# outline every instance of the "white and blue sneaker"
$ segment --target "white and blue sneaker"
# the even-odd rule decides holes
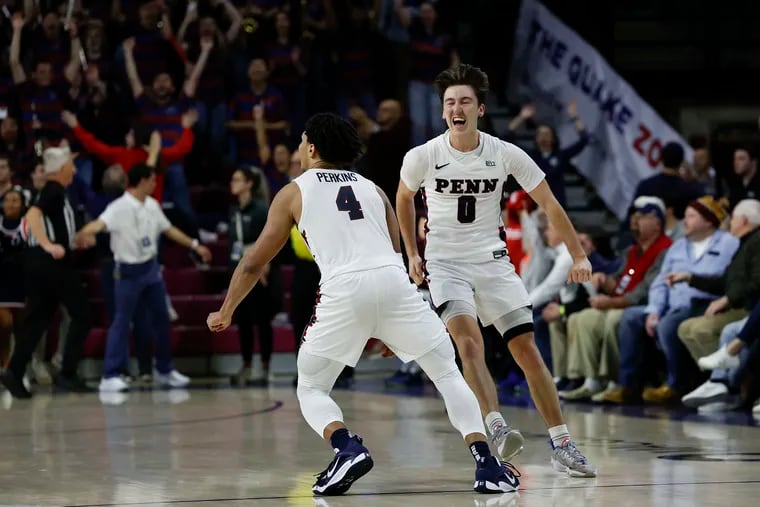
[[[340,495],[346,492],[354,482],[369,472],[374,464],[367,448],[362,445],[362,439],[355,435],[351,437],[349,445],[343,451],[337,451],[332,461],[326,469],[319,474],[312,488],[314,494],[320,496],[329,496]]]
[[[510,464],[506,463],[501,463],[495,456],[489,456],[477,464],[476,475],[474,490],[479,493],[493,494],[498,493],[507,493],[516,492],[519,487],[519,472],[513,472]]]
[[[588,460],[578,449],[573,441],[569,437],[563,441],[561,445],[554,447],[551,462],[552,466],[555,471],[566,473],[571,477],[580,477],[589,478],[597,476],[598,471],[595,465]]]

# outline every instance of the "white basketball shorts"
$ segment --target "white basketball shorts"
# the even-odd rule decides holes
[[[369,338],[373,337],[382,341],[404,362],[412,361],[434,349],[444,340],[450,339],[442,322],[410,281],[403,268],[395,265],[375,269],[350,273],[332,278],[320,287],[320,293],[312,322],[305,331],[302,349],[313,355],[334,360],[355,367]]]
[[[477,315],[484,326],[488,326],[501,317],[519,308],[530,306],[529,296],[522,281],[507,256],[479,263],[471,263],[459,261],[429,260],[425,264],[432,303],[438,308],[451,301],[462,301],[471,305],[476,309]]]

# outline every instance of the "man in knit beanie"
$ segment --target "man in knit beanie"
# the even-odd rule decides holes
[[[727,212],[723,206],[715,199],[712,196],[706,195],[689,203],[689,206],[700,214],[706,220],[712,223],[716,228],[720,228],[721,224],[728,216]]]

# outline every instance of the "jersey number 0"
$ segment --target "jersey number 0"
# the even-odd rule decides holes
[[[339,188],[336,200],[337,210],[348,212],[350,220],[364,219],[364,215],[360,203],[357,199],[351,186],[343,186]]]
[[[472,223],[475,219],[475,213],[476,197],[471,195],[463,195],[458,198],[458,209],[457,218],[460,223]]]

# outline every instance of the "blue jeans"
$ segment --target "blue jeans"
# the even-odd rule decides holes
[[[171,359],[170,336],[170,322],[166,302],[166,289],[160,274],[160,269],[156,259],[140,264],[117,264],[114,273],[115,283],[114,290],[115,314],[108,331],[103,378],[119,376],[129,357],[129,345],[130,325],[134,320],[136,329],[135,335],[139,338],[147,336],[144,331],[151,328],[155,337],[155,346],[156,368],[159,374],[168,374],[173,368]]]
[[[722,330],[720,338],[720,347],[725,346],[735,339],[750,317],[748,317],[728,324]],[[730,385],[738,387],[737,376],[741,367],[734,369],[719,369],[713,370],[710,379],[711,381],[728,383]],[[740,353],[740,364],[744,364],[749,356],[749,347],[743,347]]]
[[[152,359],[153,355],[152,346],[152,332],[150,326],[150,319],[147,318],[147,312],[137,312],[132,323],[135,342],[135,349],[138,360],[140,374],[152,374]],[[115,265],[113,261],[101,263],[101,284],[103,295],[105,299],[109,320],[112,322],[115,316],[115,288],[114,271]],[[122,366],[124,374],[129,372],[129,343],[127,339],[125,343],[126,349],[124,356],[125,363]]]
[[[619,332],[621,364],[620,368],[620,384],[625,387],[639,387],[643,384],[642,377],[646,340],[650,339],[646,334],[645,327],[646,317],[645,306],[635,306],[624,309],[620,324]],[[660,319],[656,329],[657,340],[666,357],[667,373],[667,384],[672,387],[677,386],[681,376],[681,361],[690,356],[678,336],[677,329],[681,322],[693,316],[691,307],[669,309]]]
[[[441,101],[432,84],[419,81],[409,81],[409,111],[413,128],[413,145],[418,146],[441,133],[445,130],[444,120],[442,118],[442,108]]]

